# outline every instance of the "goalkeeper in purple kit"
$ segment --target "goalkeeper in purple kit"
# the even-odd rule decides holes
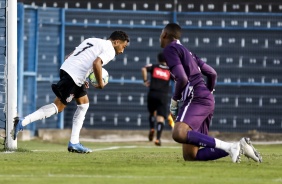
[[[175,88],[174,93],[171,99],[170,110],[175,119],[175,124],[172,135],[173,139],[177,142],[182,144],[183,155],[184,161],[200,161],[215,160],[230,155],[232,162],[236,163],[240,162],[240,156],[242,154],[258,162],[263,161],[260,155],[252,145],[249,139],[244,137],[240,141],[232,143],[227,142],[208,136],[209,126],[213,115],[215,104],[213,94],[217,73],[212,67],[208,65],[182,45],[179,39],[181,38],[181,28],[178,24],[170,23],[164,27],[160,36],[160,42],[166,62],[175,81]],[[206,76],[207,80],[205,81],[202,75]],[[182,106],[178,106],[180,101]]]

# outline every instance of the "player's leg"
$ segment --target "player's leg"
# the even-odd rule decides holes
[[[203,161],[211,160],[215,160],[220,158],[228,156],[230,154],[225,151],[221,149],[215,148],[211,148],[206,147],[199,149],[196,156],[196,160]],[[200,130],[200,132],[206,135],[208,134],[209,126],[212,119],[213,114],[209,114],[207,118],[203,121],[202,125],[199,130]],[[215,139],[215,142],[219,142],[219,140]]]
[[[72,80],[72,79],[67,73],[62,70],[60,70],[60,82],[59,80],[57,84],[52,84],[52,89],[56,97],[53,103],[44,106],[40,108],[36,111],[27,116],[22,119],[18,118],[18,121],[21,121],[22,126],[25,126],[37,120],[39,120],[47,118],[59,112],[62,112],[65,107],[66,107],[68,98],[72,97],[70,92],[73,87],[75,84]],[[16,119],[15,124],[19,124]]]
[[[262,162],[262,158],[258,151],[254,148],[248,138],[242,138],[239,143],[237,142],[233,143],[229,143],[224,141],[219,140],[219,139],[206,136],[206,137],[201,134],[207,135],[208,133],[209,125],[212,117],[211,113],[203,122],[201,126],[197,128],[193,131],[188,128],[187,138],[187,142],[191,143],[194,145],[204,147],[199,150],[196,155],[192,152],[190,148],[184,148],[188,146],[185,145],[183,149],[183,157],[192,160],[194,159],[199,161],[214,160],[230,155],[233,162],[240,162],[240,154],[242,153],[249,158],[251,158],[257,162]],[[211,140],[214,139],[214,141]],[[238,155],[239,152],[239,157]]]
[[[229,155],[230,154],[225,151],[217,148],[202,148],[198,150],[197,154],[195,159],[199,161],[204,161],[215,160],[225,157]]]
[[[177,122],[175,125],[173,132],[173,139],[177,142],[184,144],[188,144],[183,147],[183,157],[187,160],[212,160],[217,159],[216,157],[220,158],[225,157],[227,152],[231,157],[233,162],[239,162],[240,160],[240,145],[237,141],[237,143],[230,143],[222,141],[199,132],[197,132],[191,129],[186,123],[182,122]],[[194,147],[217,148],[213,150],[208,149],[204,149],[203,151],[198,150],[200,151],[198,157],[195,151],[197,149]],[[204,156],[209,154],[210,152],[216,150],[215,154],[211,157],[206,157]],[[217,151],[217,149],[223,150],[224,152]],[[194,146],[189,146],[189,145],[193,145]]]
[[[165,120],[164,116],[159,115],[158,114],[156,118],[157,122],[157,133],[155,143],[155,145],[160,146],[161,146],[161,137],[164,126],[164,122]]]
[[[156,93],[158,94],[155,94],[155,103],[157,111],[157,119],[156,117],[157,123],[157,134],[156,138],[155,145],[160,146],[161,146],[161,137],[164,126],[166,116],[167,116],[167,98],[167,94],[160,93]]]
[[[149,120],[149,129],[148,140],[151,141],[153,140],[155,131],[156,112],[155,100],[154,97],[153,97],[151,92],[149,92],[147,98],[147,109],[149,113],[148,122]]]
[[[20,130],[21,132],[25,126],[33,122],[47,118],[53,115],[63,111],[63,110],[66,106],[56,97],[53,103],[43,106],[34,112],[28,115],[23,118],[16,117],[14,120],[14,128],[13,139],[15,140]]]
[[[197,160],[198,161],[203,161],[214,160],[225,157],[229,155],[230,155],[233,162],[239,162],[238,153],[239,151],[239,156],[242,149],[244,155],[247,157],[252,159],[257,162],[262,162],[262,158],[260,154],[252,145],[249,139],[247,138],[242,138],[240,141],[240,146],[236,143],[230,143],[222,141],[218,139],[207,136],[202,136],[205,134],[203,134],[189,130],[188,133],[190,138],[191,139],[186,141],[190,143],[188,144],[183,144],[183,156],[184,160],[189,161]],[[200,149],[198,148],[201,146],[207,146]],[[238,151],[238,150],[238,146],[241,150]],[[211,140],[214,139],[214,141]]]
[[[160,146],[161,146],[161,137],[164,126],[165,120],[165,118],[167,114],[167,96],[162,94],[159,94],[156,99],[157,113],[157,134],[156,136],[155,145]]]
[[[178,116],[176,119],[176,123],[173,131],[173,139],[177,142],[184,144],[190,144],[198,147],[217,148],[221,149],[228,153],[231,157],[233,162],[239,162],[240,156],[240,146],[239,142],[235,143],[230,143],[222,141],[212,137],[208,136],[209,123],[213,114],[214,106],[213,100],[207,101],[206,99],[205,103],[194,103],[192,99],[187,99],[189,100],[185,101],[179,111]],[[195,157],[188,157],[191,158],[196,158],[196,154]],[[188,152],[183,154],[189,154]]]
[[[186,161],[194,161],[196,160],[196,156],[199,149],[199,146],[197,146],[190,144],[182,144],[183,159]]]
[[[72,98],[70,91],[75,84],[67,73],[61,70],[60,73],[60,81],[56,84],[52,84],[52,89],[56,97],[53,103],[46,105],[40,108],[36,111],[27,116],[22,119],[18,117],[15,118],[14,123],[13,139],[16,139],[17,135],[19,131],[23,130],[23,127],[37,120],[39,120],[47,118],[57,113],[63,111],[67,104],[67,100],[68,98],[70,102]]]
[[[80,142],[79,140],[80,132],[84,122],[85,116],[89,107],[89,101],[84,84],[82,87],[76,87],[74,91],[75,99],[77,104],[77,108],[74,114],[73,119],[71,135],[70,141],[68,145],[68,151],[72,152],[81,153],[88,153],[92,152],[92,150],[83,146]]]
[[[155,127],[156,115],[156,111],[152,112],[149,112],[149,118],[148,116],[149,120],[149,129],[148,140],[151,141],[153,140],[155,131]]]
[[[85,117],[86,114],[89,107],[89,100],[87,95],[84,96],[77,99],[76,100],[77,104],[77,108],[74,114],[73,118],[72,129],[70,141],[72,144],[76,144],[79,143],[79,136],[81,128],[82,128]]]
[[[56,97],[53,103],[43,106],[34,112],[24,117],[23,122],[22,120],[22,125],[25,126],[35,121],[44,119],[49,117],[53,115],[63,111],[63,110],[66,106]]]
[[[215,160],[224,157],[228,156],[229,154],[223,150],[216,148],[200,148],[199,150],[199,147],[191,144],[182,144],[183,156],[184,160],[187,161],[202,161]]]

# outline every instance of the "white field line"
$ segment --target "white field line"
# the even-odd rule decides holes
[[[110,150],[123,149],[121,148],[130,149],[138,147],[136,146],[121,146],[123,147],[118,146],[114,146],[114,147],[103,148],[95,149],[91,150],[94,152],[103,151]]]
[[[126,175],[122,175],[124,176],[118,175],[85,175],[77,174],[79,175],[73,174],[49,174],[43,175],[41,174],[37,175],[29,174],[31,175],[25,174],[10,174],[12,175],[6,174],[0,174],[0,178],[99,178],[118,179],[162,179],[160,180],[167,179],[177,179],[181,180],[186,179],[196,179],[200,177],[196,176],[144,176]]]
[[[156,148],[156,146],[140,146],[133,145],[129,146],[115,146],[102,148],[92,149],[93,152],[104,151],[110,150],[125,149],[129,149],[142,148],[146,148],[150,149],[152,148]],[[164,148],[178,149],[182,147],[178,146],[161,146],[163,147],[158,147],[159,149]],[[53,150],[32,150],[30,151],[39,152],[53,152]],[[60,151],[66,152],[66,150],[62,150]],[[57,150],[56,152],[58,152]]]

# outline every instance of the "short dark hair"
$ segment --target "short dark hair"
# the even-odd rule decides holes
[[[128,36],[125,32],[121,31],[115,31],[110,35],[109,39],[114,40],[120,40],[129,42],[130,41]]]
[[[166,25],[164,29],[168,35],[167,36],[171,39],[180,39],[182,31],[181,27],[178,24],[174,23],[170,23]]]

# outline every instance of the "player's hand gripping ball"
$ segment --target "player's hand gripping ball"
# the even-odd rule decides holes
[[[98,83],[95,76],[94,72],[93,71],[89,74],[88,78],[91,83],[93,86],[97,86],[98,84]],[[107,84],[109,79],[109,75],[106,69],[102,68],[102,79],[105,85]]]

